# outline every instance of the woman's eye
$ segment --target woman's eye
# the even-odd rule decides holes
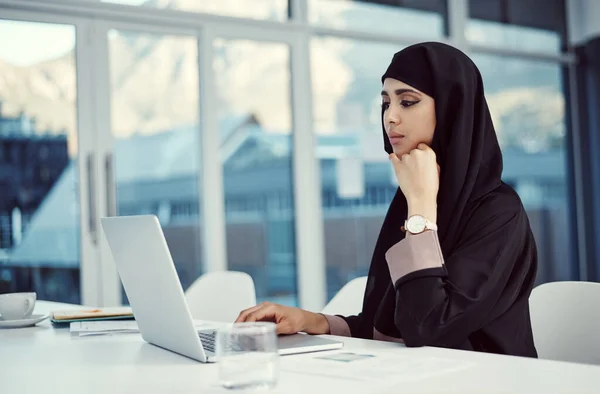
[[[400,104],[404,107],[409,107],[414,105],[420,102],[418,101],[416,101],[402,100]]]
[[[383,110],[387,110],[389,108],[390,104],[389,102],[385,102],[381,104],[381,105],[383,109]]]

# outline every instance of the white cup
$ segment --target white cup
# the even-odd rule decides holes
[[[0,294],[0,315],[4,321],[26,319],[32,316],[35,305],[37,296],[35,292],[29,292],[27,293],[14,293]]]

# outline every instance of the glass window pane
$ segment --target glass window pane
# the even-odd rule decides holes
[[[565,4],[564,0],[469,0],[469,6],[470,20],[468,21],[466,35],[472,43],[510,49],[541,52],[559,52],[565,49],[566,39],[566,29]]]
[[[254,278],[258,301],[268,300],[289,305],[297,305],[297,288],[292,171],[292,136],[290,90],[290,58],[288,46],[283,44],[219,39],[214,44],[215,57],[213,66],[215,74],[219,113],[225,193],[228,269],[246,272]]]
[[[562,81],[562,67],[558,64],[486,55],[474,55],[474,60],[482,72],[488,102],[504,158],[503,180],[514,187],[521,197],[528,213],[537,243],[539,258],[538,282],[576,279],[573,263],[570,259],[570,240],[565,229],[569,228],[568,178],[566,163],[565,130],[565,100]]]
[[[196,37],[161,35],[118,30],[111,30],[108,37],[110,62],[112,134],[115,140],[114,150],[117,199],[117,214],[122,215],[155,214],[161,224],[182,285],[185,290],[203,271],[200,246],[201,236],[201,218],[199,212],[199,193],[198,176],[200,159],[199,130],[198,56]]]
[[[284,21],[288,19],[288,0],[181,0],[160,0],[156,1],[142,0],[100,0],[109,3],[116,3],[137,6],[166,9],[213,14],[224,16],[277,21]]]
[[[0,293],[24,291],[36,291],[39,299],[80,303],[80,241],[77,159],[76,101],[75,28],[69,25],[23,22],[0,20]]]
[[[446,0],[407,0],[397,3],[386,1],[376,0],[308,0],[309,12],[309,22],[330,28],[356,30],[377,33],[383,33],[393,35],[403,35],[411,37],[438,38],[445,35],[446,27]]]
[[[311,58],[313,105],[317,150],[321,165],[321,183],[323,208],[328,300],[346,283],[356,277],[366,275],[379,231],[390,202],[397,187],[384,149],[381,134],[380,105],[381,77],[395,52],[401,50],[399,46],[332,38],[313,38],[311,44]]]

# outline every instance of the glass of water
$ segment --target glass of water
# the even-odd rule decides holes
[[[236,323],[219,328],[217,332],[216,345],[217,364],[219,372],[219,379],[222,386],[229,389],[268,390],[274,388],[277,382],[279,370],[279,359],[277,343],[276,324],[269,322],[255,322],[251,323]]]

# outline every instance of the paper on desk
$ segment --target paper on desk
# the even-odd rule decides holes
[[[385,381],[387,385],[397,381],[416,380],[451,372],[471,367],[473,363],[468,361],[428,356],[419,356],[413,352],[404,354],[400,348],[397,352],[379,351],[373,353],[361,352],[339,351],[321,354],[316,353],[309,356],[298,357],[289,363],[282,363],[281,369],[291,372],[345,379],[353,379],[357,381],[379,383]]]
[[[138,333],[139,329],[136,321],[126,320],[108,320],[104,321],[83,321],[70,323],[70,333],[78,336],[101,335],[107,335],[121,333]],[[194,324],[197,330],[212,330],[224,325],[224,323],[216,322],[195,320]]]
[[[122,321],[116,320],[114,321],[92,321],[70,322],[70,333],[81,336],[110,334],[119,333],[138,333],[139,331],[136,321]]]

